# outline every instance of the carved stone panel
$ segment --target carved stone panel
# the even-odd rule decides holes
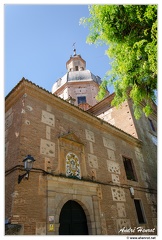
[[[113,150],[109,149],[107,149],[108,156],[109,160],[111,160],[115,161],[116,159],[115,158],[115,154]]]
[[[44,123],[53,127],[55,126],[55,119],[54,114],[52,114],[43,110],[42,111],[42,117],[41,121]]]
[[[46,126],[46,137],[49,141],[51,137],[51,127],[50,126]]]
[[[85,161],[84,146],[80,141],[78,137],[73,133],[69,133],[62,136],[58,139],[59,143],[59,154],[58,173],[71,177],[75,177],[80,178],[86,176],[87,176],[86,166]]]
[[[93,168],[98,169],[98,163],[97,156],[96,156],[92,154],[88,154],[88,160],[89,166]]]
[[[116,183],[120,183],[119,175],[113,174],[112,175],[112,182]]]
[[[88,141],[95,142],[95,140],[94,133],[91,131],[87,129],[85,130],[86,136],[86,138]]]
[[[112,173],[119,174],[120,174],[120,167],[118,163],[111,161],[107,160],[108,171]]]
[[[113,150],[116,150],[115,143],[113,140],[103,137],[103,143],[106,148],[109,148]]]
[[[130,219],[117,219],[116,222],[117,220],[117,225],[118,233],[124,235],[122,234],[127,234],[128,236],[128,233],[126,233],[122,232],[122,229],[129,229],[131,226]]]
[[[114,187],[111,187],[112,195],[114,201],[124,201],[125,202],[126,201],[125,197],[125,193],[123,189]]]
[[[50,157],[54,157],[55,155],[55,143],[54,143],[50,141],[45,139],[41,139],[40,148],[40,153],[46,155]]]
[[[117,205],[118,217],[123,218],[127,217],[126,216],[125,206],[124,203],[117,203]]]

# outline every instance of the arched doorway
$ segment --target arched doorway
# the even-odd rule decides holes
[[[88,235],[88,232],[87,221],[85,213],[82,207],[75,201],[69,200],[69,201],[65,203],[61,211],[59,221],[60,225],[59,230],[59,235]]]

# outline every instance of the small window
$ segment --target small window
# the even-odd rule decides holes
[[[75,66],[75,71],[78,71],[78,66]]]
[[[77,98],[78,100],[78,105],[82,103],[86,103],[86,97],[85,96],[81,96]]]
[[[141,204],[141,200],[135,199],[134,198],[134,202],[136,211],[139,224],[141,224],[146,223],[145,218],[143,212],[143,210]]]
[[[128,180],[137,181],[136,175],[135,174],[133,165],[132,161],[133,160],[125,157],[123,157],[123,161],[126,174]]]
[[[151,128],[155,133],[155,128],[153,122],[150,118],[148,118]]]

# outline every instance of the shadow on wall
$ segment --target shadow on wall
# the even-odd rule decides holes
[[[23,229],[22,225],[16,224],[5,224],[5,235],[22,235],[23,233]]]

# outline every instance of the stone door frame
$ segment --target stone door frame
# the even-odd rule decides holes
[[[55,225],[54,229],[55,229],[53,233],[47,231],[47,235],[59,235],[59,219],[62,208],[67,201],[71,200],[75,201],[79,204],[80,204],[84,211],[86,216],[87,220],[88,231],[89,235],[97,235],[101,234],[101,222],[99,200],[98,195],[97,197],[98,184],[91,183],[87,182],[83,182],[83,185],[81,185],[81,182],[77,180],[67,179],[58,183],[57,179],[52,177],[54,181],[50,181],[50,188],[54,189],[54,191],[50,191],[48,185],[48,201],[47,218],[47,222],[49,225],[48,218],[49,216],[53,215],[54,217],[54,225]],[[69,187],[71,184],[71,186],[70,190],[67,185],[68,183]],[[93,188],[93,192],[90,191],[91,188]],[[55,187],[57,184],[58,188]],[[75,190],[78,189],[77,191]]]

